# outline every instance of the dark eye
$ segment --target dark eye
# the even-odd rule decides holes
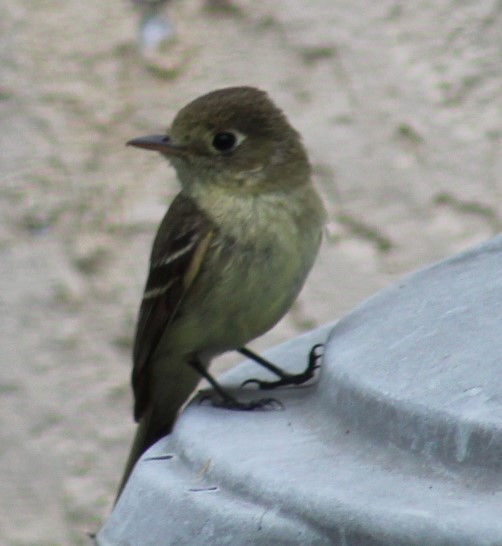
[[[229,151],[233,149],[237,142],[237,137],[233,133],[229,132],[220,132],[215,135],[212,142],[213,147],[217,150],[222,152]]]

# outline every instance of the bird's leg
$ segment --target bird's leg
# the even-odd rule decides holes
[[[247,384],[254,383],[261,389],[274,389],[278,387],[292,385],[301,385],[314,377],[314,372],[319,366],[317,362],[321,355],[317,350],[324,345],[320,344],[315,344],[309,353],[308,364],[306,368],[303,372],[296,374],[289,373],[274,365],[263,358],[244,347],[237,350],[243,355],[253,360],[267,369],[279,377],[277,381],[264,381],[253,378],[249,379],[242,383],[242,387]]]
[[[205,379],[206,379],[221,398],[221,401],[211,401],[215,407],[222,407],[228,409],[250,411],[256,409],[264,409],[268,407],[274,408],[278,406],[282,408],[282,404],[278,401],[272,398],[266,398],[258,400],[252,400],[248,402],[242,402],[238,400],[224,389],[209,373],[197,358],[193,358],[189,360],[190,366],[200,374]]]

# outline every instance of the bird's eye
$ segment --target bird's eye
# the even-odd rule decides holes
[[[217,150],[221,152],[231,151],[236,145],[238,141],[236,135],[230,132],[220,132],[215,135],[212,142],[212,146]]]

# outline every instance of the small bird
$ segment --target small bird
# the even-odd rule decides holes
[[[136,462],[145,450],[171,431],[179,410],[204,376],[221,398],[219,405],[232,409],[249,410],[269,404],[271,399],[241,402],[224,390],[208,372],[211,358],[234,349],[254,359],[279,377],[278,381],[251,380],[264,389],[304,382],[313,377],[316,357],[314,348],[304,373],[290,374],[251,352],[245,345],[274,326],[290,308],[300,291],[317,255],[325,222],[325,210],[311,179],[311,168],[299,134],[264,92],[252,87],[232,87],[214,91],[198,98],[180,110],[173,122],[168,135],[140,137],[129,141],[128,145],[159,152],[169,161],[176,171],[181,187],[160,225],[151,252],[150,269],[140,309],[133,352],[132,384],[135,398],[134,415],[138,428],[117,497],[118,498]]]

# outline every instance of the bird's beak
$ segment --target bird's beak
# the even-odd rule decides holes
[[[125,144],[128,145],[144,149],[156,151],[168,155],[184,155],[188,151],[186,147],[174,144],[168,135],[151,135],[132,139]]]

